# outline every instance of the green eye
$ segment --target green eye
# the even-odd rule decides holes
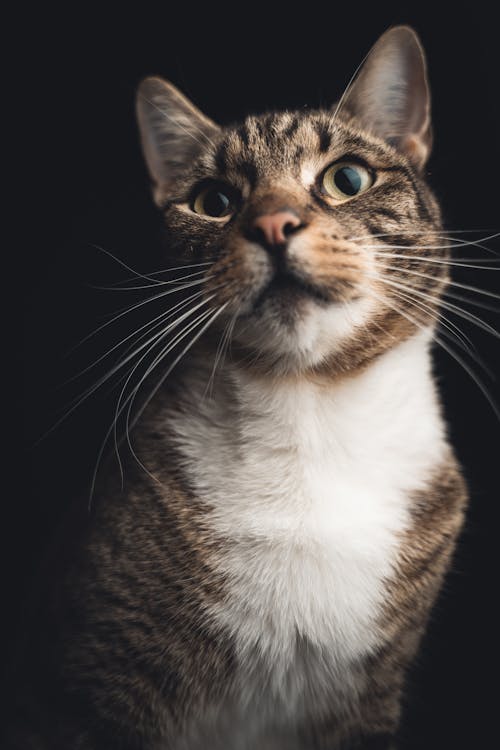
[[[351,162],[340,162],[328,168],[324,174],[322,183],[325,191],[328,195],[342,201],[355,196],[365,191],[372,185],[373,181],[372,177],[368,170],[359,164]]]
[[[194,198],[191,206],[193,211],[198,214],[215,218],[221,218],[229,216],[235,209],[233,192],[228,188],[220,185],[212,185],[202,189]]]

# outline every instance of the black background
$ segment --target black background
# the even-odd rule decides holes
[[[428,55],[434,109],[435,145],[428,176],[442,203],[447,229],[480,229],[484,236],[499,230],[499,68],[493,16],[476,2],[464,10],[414,7],[392,11],[387,4],[308,4],[259,7],[249,3],[198,7],[124,10],[30,16],[29,31],[16,48],[14,66],[27,115],[14,118],[22,134],[27,166],[21,168],[23,216],[19,226],[21,268],[13,289],[17,299],[11,322],[19,320],[19,287],[23,290],[22,313],[25,323],[22,409],[25,452],[4,515],[7,578],[3,593],[13,604],[5,610],[6,650],[19,622],[19,603],[63,510],[78,489],[88,484],[100,442],[111,419],[113,395],[96,396],[35,447],[35,440],[56,421],[61,410],[91,379],[60,388],[60,384],[103,352],[106,340],[99,336],[66,357],[66,351],[104,320],[104,315],[128,303],[118,296],[92,287],[121,278],[119,266],[93,246],[98,245],[139,270],[152,270],[161,222],[150,202],[147,176],[140,155],[134,115],[134,93],[141,76],[159,73],[175,82],[212,118],[223,123],[269,108],[327,105],[339,96],[360,60],[379,35],[392,24],[409,23],[419,32]],[[447,354],[436,351],[436,365],[451,435],[472,491],[471,509],[453,569],[437,606],[409,689],[410,707],[401,748],[436,748],[489,747],[495,740],[497,692],[495,688],[498,618],[496,613],[500,422],[469,375]],[[494,337],[455,316],[490,368],[499,373],[500,347]],[[500,293],[499,272],[458,269],[454,279]],[[498,315],[463,304],[493,325],[498,325]],[[499,388],[483,371],[481,376],[493,397],[500,404]],[[471,246],[460,254],[467,257],[488,257],[487,252]],[[500,253],[499,240],[487,244]]]

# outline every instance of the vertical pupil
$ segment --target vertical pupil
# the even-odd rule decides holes
[[[358,193],[361,188],[361,175],[357,170],[351,167],[342,167],[334,174],[334,181],[338,189],[347,195],[354,195]]]
[[[228,197],[224,194],[215,190],[210,190],[205,197],[204,207],[207,214],[213,216],[221,216],[227,210],[229,203]]]

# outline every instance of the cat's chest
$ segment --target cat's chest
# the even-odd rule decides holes
[[[270,679],[282,685],[297,659],[297,650],[303,642],[329,655],[323,666],[333,671],[357,660],[375,648],[380,639],[379,623],[387,594],[386,581],[394,575],[401,537],[411,524],[410,508],[412,492],[426,482],[443,449],[443,430],[423,358],[417,379],[411,380],[418,363],[407,354],[332,392],[310,385],[265,390],[251,382],[239,383],[235,410],[227,412],[221,402],[199,401],[195,415],[172,422],[192,485],[207,509],[206,522],[220,541],[218,557],[211,561],[225,580],[226,594],[210,611],[214,621],[232,634],[241,662],[250,671],[258,653],[272,667]]]
[[[215,500],[209,522],[224,541],[224,550],[216,564],[226,580],[229,597],[214,609],[216,619],[234,634],[243,661],[251,662],[255,652],[268,653],[282,677],[295,658],[297,643],[302,639],[321,649],[325,648],[338,664],[348,662],[369,651],[377,641],[377,620],[384,597],[385,582],[392,575],[401,534],[409,525],[408,496],[376,467],[364,466],[353,457],[341,456],[334,446],[317,445],[315,450],[260,450],[246,455],[238,470],[225,471],[225,487],[213,485],[207,496],[224,498],[224,512]]]

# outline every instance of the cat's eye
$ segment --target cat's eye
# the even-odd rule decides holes
[[[339,162],[329,167],[323,174],[322,183],[323,190],[330,196],[343,201],[353,197],[367,190],[373,183],[373,178],[369,171],[363,166],[357,163],[345,161],[346,162]]]
[[[233,192],[229,187],[218,184],[212,184],[201,189],[194,197],[192,201],[191,208],[195,213],[213,218],[225,218],[233,213],[235,209],[235,197]]]

